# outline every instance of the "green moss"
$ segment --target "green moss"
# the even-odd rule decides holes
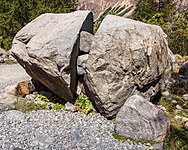
[[[114,132],[113,131],[112,136],[119,141],[125,142],[125,141],[129,140],[133,142],[134,143],[140,143],[144,144],[148,143],[152,144],[156,144],[157,142],[150,140],[136,140],[130,137],[126,137],[118,134]]]

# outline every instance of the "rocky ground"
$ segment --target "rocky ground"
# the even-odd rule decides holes
[[[12,91],[12,85],[21,81],[30,79],[29,77],[24,71],[18,64],[13,64],[9,65],[5,64],[0,64],[0,88],[2,89],[0,93],[0,134],[0,150],[17,149],[41,149],[48,150],[54,149],[58,150],[66,149],[75,150],[79,149],[84,150],[94,149],[99,150],[105,150],[103,149],[114,150],[116,149],[121,150],[129,150],[131,149],[136,150],[153,149],[150,143],[143,144],[139,142],[138,143],[128,140],[124,142],[121,142],[115,139],[112,135],[114,131],[114,122],[105,118],[98,113],[95,113],[93,117],[90,113],[90,115],[86,115],[80,112],[74,112],[74,113],[63,110],[56,111],[54,110],[47,110],[35,111],[24,113],[17,110],[11,110],[16,108],[14,104],[18,99],[14,96],[10,96],[12,92],[7,92],[7,90]]]
[[[115,124],[114,120],[108,120],[96,112],[94,116],[85,114],[80,112],[71,112],[63,110],[39,110],[23,113],[21,111],[15,110],[15,102],[18,101],[18,97],[10,97],[11,93],[6,91],[11,89],[12,85],[21,81],[30,79],[29,77],[18,64],[13,64],[9,65],[5,64],[0,64],[0,89],[1,87],[0,97],[0,150],[15,149],[63,149],[75,149],[73,150],[81,149],[104,150],[102,149],[113,150],[115,149],[120,150],[131,150],[154,149],[161,148],[161,145],[157,144],[152,145],[149,143],[134,142],[130,140],[127,140],[123,142],[119,141],[113,137],[114,128]],[[188,104],[187,85],[188,81],[186,76],[179,74],[179,69],[187,60],[177,60],[174,69],[173,78],[170,82],[170,87],[165,90],[162,94],[162,98],[158,103],[166,112],[170,118],[171,124],[171,128],[166,141],[166,148],[175,149],[188,148],[187,144],[188,142]],[[31,100],[37,97],[30,95],[25,97]],[[9,99],[6,98],[9,94]]]

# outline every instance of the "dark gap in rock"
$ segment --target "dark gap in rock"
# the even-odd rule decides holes
[[[138,84],[135,84],[135,85],[137,88],[136,89],[141,92],[143,93],[147,91],[147,89],[148,91],[151,86],[155,87],[157,85],[161,78],[161,75],[156,78],[156,79],[149,83],[145,85],[141,88],[140,88]]]
[[[57,68],[60,73],[61,71],[61,66],[57,65]]]
[[[84,88],[83,81],[84,75],[78,75],[77,70],[77,58],[82,55],[89,54],[86,52],[80,51],[80,33],[83,31],[85,31],[89,33],[93,34],[93,26],[94,28],[93,20],[93,16],[92,12],[90,12],[84,22],[81,29],[80,30],[79,37],[76,44],[75,43],[74,48],[77,43],[77,45],[76,49],[73,50],[73,52],[75,51],[77,52],[76,57],[75,64],[74,62],[75,73],[76,73],[75,75],[76,79],[74,91],[74,98],[73,103],[75,102],[77,97],[78,97],[77,93],[76,93],[78,85],[80,84],[83,85]],[[71,60],[72,58],[72,53],[71,55]],[[82,89],[81,92],[83,92]],[[92,22],[92,26],[91,24]],[[72,74],[71,75],[72,77]]]
[[[54,93],[49,89],[41,83],[38,81],[34,79],[31,79],[31,80],[35,87],[37,92],[39,92],[37,93],[45,96],[50,100],[50,102],[63,104],[63,105],[68,101],[63,100],[61,100],[63,99]]]
[[[147,60],[147,63],[150,68],[150,60],[148,55],[146,56]]]
[[[92,12],[90,12],[84,22],[80,31],[81,33],[81,31],[85,31],[90,33],[93,34],[93,16]],[[91,23],[92,21],[92,25],[91,27]]]
[[[161,91],[158,92],[153,96],[150,98],[150,102],[156,105],[157,105],[160,100],[162,96]]]
[[[79,51],[79,56],[87,54],[89,54],[89,53],[81,51]]]
[[[80,43],[80,39],[79,37],[73,47],[73,52],[72,50],[71,57],[69,65],[70,63],[70,88],[71,92],[73,95],[73,99],[68,101],[74,104],[76,96],[76,94],[75,90],[78,83],[77,74],[77,60],[79,52]]]
[[[64,72],[67,74],[70,74],[70,70],[71,70],[70,66],[68,66],[64,68],[63,71]],[[59,67],[58,65],[59,68],[57,69],[61,69],[60,65]],[[60,70],[59,71],[60,73]]]

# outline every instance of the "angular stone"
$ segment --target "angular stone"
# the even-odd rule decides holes
[[[67,110],[73,112],[74,112],[78,110],[77,106],[74,105],[68,102],[65,104],[65,110]]]
[[[29,94],[30,94],[35,91],[35,87],[33,83],[31,83],[33,82],[29,80],[27,81],[23,81],[18,83],[16,87],[16,95],[23,96],[24,97]]]
[[[121,108],[117,115],[116,119],[115,132],[126,137],[130,137],[137,140],[143,139],[141,140],[150,140],[158,142],[162,142],[164,140],[168,130],[170,126],[170,122],[167,116],[162,110],[145,99],[141,96],[137,95],[134,95],[129,98]]]
[[[128,97],[134,94],[138,94],[143,95],[148,101],[152,97],[164,87],[164,83],[168,80],[171,74],[172,64],[171,52],[168,46],[165,34],[159,26],[151,25],[125,18],[111,15],[108,15],[103,21],[93,39],[85,69],[84,82],[86,93],[89,97],[91,101],[93,101],[100,112],[106,117],[111,117],[117,114],[117,113]]]
[[[93,35],[92,34],[88,32],[82,31],[80,34],[80,51],[84,53],[89,53],[90,49],[93,39]]]
[[[89,55],[87,54],[83,54],[85,55],[80,55],[77,60],[77,71],[78,75],[83,75],[85,73],[85,69],[87,61]]]
[[[76,80],[77,70],[76,65],[77,59],[79,52],[79,47],[80,31],[86,31],[92,33],[93,31],[93,17],[91,11],[77,11],[72,13],[60,14],[54,14],[50,13],[44,14],[38,17],[28,24],[17,33],[13,41],[12,51],[13,55],[17,60],[25,69],[28,74],[34,79],[41,83],[53,92],[62,98],[68,101],[72,101],[76,86]]]

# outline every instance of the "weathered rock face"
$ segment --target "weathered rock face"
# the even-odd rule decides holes
[[[12,51],[13,55],[17,60],[25,69],[30,76],[34,79],[40,82],[56,94],[61,97],[68,101],[73,99],[76,83],[76,64],[79,51],[79,36],[81,31],[93,32],[93,17],[91,11],[78,11],[73,13],[65,14],[44,14],[40,16],[31,22],[18,32],[13,41]]]
[[[116,16],[108,15],[103,21],[97,32],[94,36],[87,62],[85,65],[85,72],[84,78],[86,93],[92,101],[94,101],[98,109],[104,116],[109,117],[116,115],[118,111],[124,103],[128,97],[134,94],[140,94],[144,96],[148,100],[163,88],[165,80],[169,78],[171,70],[171,63],[170,52],[164,33],[160,27],[143,23],[129,19],[124,18]]]
[[[142,97],[138,95],[134,95],[129,98],[121,108],[117,115],[116,120],[115,132],[126,137],[130,137],[134,139],[141,140],[139,139],[148,140],[152,140],[158,142],[162,142],[164,139],[170,126],[170,122],[166,114],[159,108],[148,101]]]

